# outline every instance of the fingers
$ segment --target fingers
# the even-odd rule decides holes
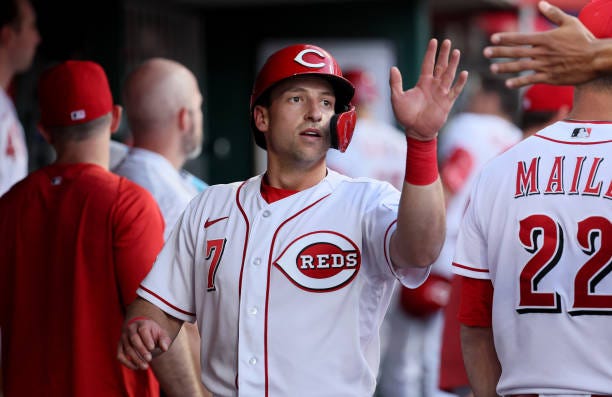
[[[526,58],[532,56],[534,51],[533,47],[529,46],[488,46],[483,49],[483,55],[487,58]]]
[[[559,8],[551,4],[546,1],[541,1],[537,4],[540,11],[546,18],[552,22],[557,25],[562,25],[566,20],[570,18],[570,15],[566,14]]]
[[[523,33],[517,32],[502,32],[498,33],[494,33],[490,38],[491,43],[497,46],[509,46],[532,45],[541,45],[545,39],[546,32]]]
[[[506,86],[510,88],[518,88],[537,83],[550,83],[548,74],[541,72],[543,73],[535,73],[523,75],[516,77],[510,78],[506,80]]]
[[[152,357],[149,351],[145,349],[142,349],[142,343],[139,343],[140,347],[134,346],[134,341],[139,337],[137,333],[128,334],[124,333],[122,336],[119,344],[117,357],[119,361],[129,368],[134,369],[147,369]]]
[[[495,63],[491,64],[490,67],[491,72],[495,74],[510,73],[514,73],[521,72],[529,70],[536,70],[541,65],[538,61],[531,59],[524,58],[514,61]]]
[[[446,65],[446,69],[444,73],[441,77],[442,77],[442,87],[446,89],[450,88],[454,80],[456,75],[456,71],[459,64],[460,55],[460,51],[458,49],[454,49],[451,54],[450,59],[450,64]],[[450,49],[450,43],[449,46]]]
[[[446,39],[443,40],[433,72],[433,76],[436,78],[442,77],[447,71],[449,63],[449,56],[450,52],[451,44],[450,40]]]
[[[396,96],[400,95],[403,91],[403,86],[402,77],[401,73],[397,67],[393,66],[390,71],[390,79],[389,83],[392,96]]]
[[[459,75],[456,82],[451,91],[450,96],[451,101],[454,101],[459,95],[462,91],[466,84],[468,79],[468,72],[466,71],[462,71]]]
[[[437,39],[431,38],[429,42],[424,58],[421,69],[421,75],[425,75],[428,76],[433,75],[435,62],[435,58],[437,47]]]
[[[170,337],[159,327],[152,321],[136,321],[126,326],[122,333],[118,349],[117,357],[121,363],[132,369],[146,369],[153,357],[153,353],[159,350],[163,351],[167,351],[171,343]],[[159,345],[159,349],[155,348]]]

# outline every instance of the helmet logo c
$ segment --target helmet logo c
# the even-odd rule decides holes
[[[312,53],[318,56],[323,59],[325,59],[325,55],[320,52],[320,51],[313,49],[304,49],[298,53],[294,59],[296,62],[306,67],[311,68],[320,68],[326,65],[325,64],[324,62],[314,64],[309,62],[305,61],[303,57],[308,53]]]

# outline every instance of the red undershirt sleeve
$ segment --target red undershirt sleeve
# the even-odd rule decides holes
[[[460,289],[461,291],[458,318],[459,322],[467,326],[478,327],[491,327],[492,323],[492,316],[493,286],[490,279],[478,279],[461,276]]]

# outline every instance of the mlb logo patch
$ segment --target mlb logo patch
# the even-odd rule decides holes
[[[70,114],[71,120],[76,121],[85,119],[86,115],[86,114],[85,110],[75,110],[77,111],[72,111]]]
[[[579,127],[580,128],[576,128],[572,131],[571,136],[573,138],[586,138],[590,137],[590,134],[592,129],[591,128]]]

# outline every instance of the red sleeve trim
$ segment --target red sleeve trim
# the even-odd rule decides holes
[[[181,309],[171,304],[157,294],[152,291],[141,285],[140,284],[140,288],[144,291],[152,295],[159,300],[169,307],[183,314],[190,316],[195,316],[196,314]]]
[[[464,269],[475,272],[488,273],[489,273],[489,270],[487,269],[476,268],[459,264],[453,261],[452,266]]]

